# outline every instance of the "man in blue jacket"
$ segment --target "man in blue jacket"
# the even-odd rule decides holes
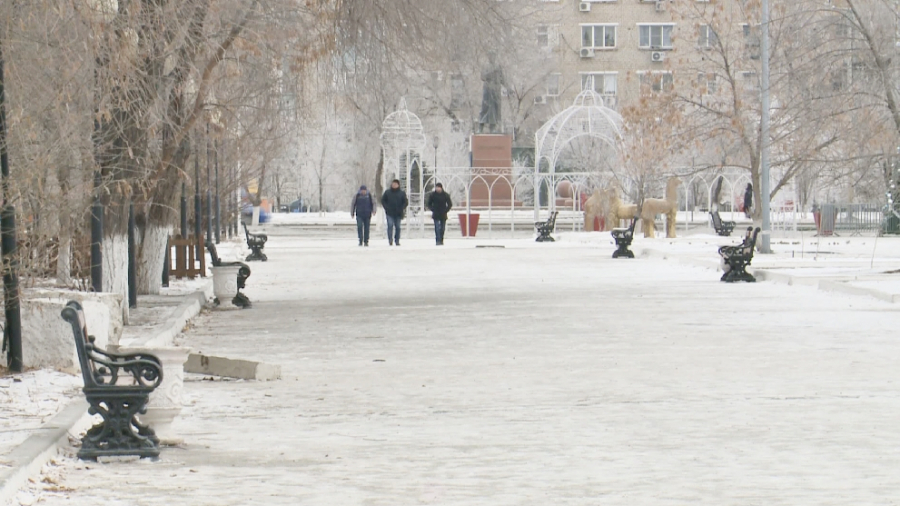
[[[359,243],[359,246],[369,246],[370,223],[371,217],[375,215],[376,211],[372,197],[367,191],[367,187],[363,184],[354,198],[351,205],[351,217],[356,217]]]

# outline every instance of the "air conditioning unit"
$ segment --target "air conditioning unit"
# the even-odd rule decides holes
[[[667,0],[657,0],[655,6],[656,11],[658,12],[662,12],[666,11],[666,7]]]
[[[592,48],[582,48],[580,51],[580,57],[583,58],[593,58],[595,55],[595,50]]]
[[[651,61],[654,62],[662,62],[664,61],[666,57],[666,53],[662,51],[652,51],[650,54]]]
[[[590,12],[591,10],[591,3],[589,2],[580,2],[579,5],[579,11],[582,12]]]
[[[547,103],[547,97],[542,95],[538,96],[534,96],[534,104],[537,105],[543,105]]]

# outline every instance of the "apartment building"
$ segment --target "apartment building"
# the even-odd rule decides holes
[[[546,76],[546,86],[540,87],[534,98],[535,105],[567,107],[581,90],[591,88],[602,96],[607,106],[617,109],[621,109],[637,102],[642,93],[663,92],[673,86],[673,64],[670,57],[682,46],[702,42],[702,37],[694,32],[694,27],[679,27],[671,14],[669,0],[541,0],[542,13],[536,16],[535,36],[538,46],[545,48],[555,61],[557,67]]]

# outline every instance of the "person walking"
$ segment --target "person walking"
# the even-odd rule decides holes
[[[352,201],[351,208],[351,217],[356,217],[359,243],[359,246],[368,246],[369,240],[371,218],[375,215],[376,211],[372,196],[368,193],[366,185],[362,185]]]
[[[399,246],[401,233],[401,222],[406,212],[408,205],[408,199],[406,193],[400,187],[400,180],[394,179],[391,184],[389,189],[384,192],[381,198],[381,203],[385,213],[387,225],[387,233],[389,244]]]
[[[444,191],[441,183],[436,183],[434,191],[429,196],[426,202],[426,207],[431,211],[435,229],[436,245],[443,245],[444,234],[446,227],[446,222],[448,217],[448,213],[452,208],[452,201],[449,194]]]
[[[745,190],[743,200],[743,210],[746,217],[749,218],[751,217],[751,212],[753,204],[753,191],[752,184],[748,183]]]

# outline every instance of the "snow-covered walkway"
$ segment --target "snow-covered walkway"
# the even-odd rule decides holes
[[[255,305],[250,311],[226,310],[200,315],[182,343],[204,353],[281,364],[286,379],[270,383],[192,380],[184,386],[189,404],[175,425],[187,442],[184,448],[165,449],[160,460],[101,465],[64,458],[45,470],[45,482],[19,494],[23,501],[51,505],[395,505],[703,504],[716,505],[887,505],[900,501],[900,379],[896,305],[879,300],[769,282],[732,285],[718,282],[719,272],[673,259],[697,256],[714,263],[714,247],[658,240],[652,256],[613,261],[610,241],[572,240],[540,245],[527,240],[494,241],[489,249],[455,238],[439,249],[428,240],[411,240],[394,249],[375,239],[371,248],[357,248],[354,237],[316,240],[276,235],[266,246],[269,263],[254,263],[246,292]],[[897,266],[900,241],[881,239],[885,254],[876,266]]]

